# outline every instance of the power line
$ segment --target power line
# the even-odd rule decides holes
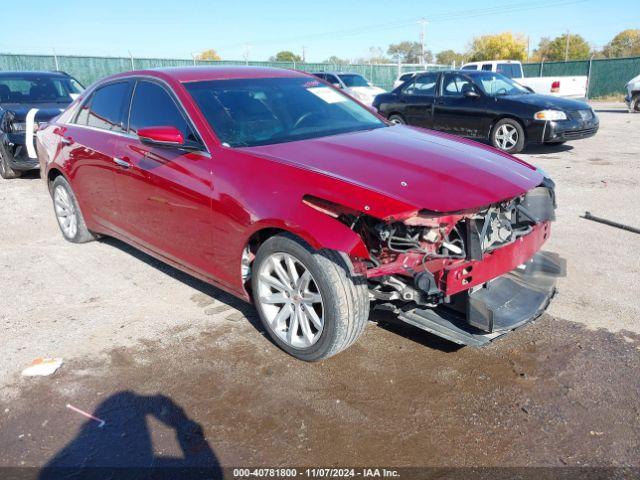
[[[556,9],[561,6],[566,6],[580,3],[584,3],[592,0],[557,0],[540,2],[532,5],[530,1],[469,10],[460,10],[439,14],[429,15],[429,23],[439,23],[453,20],[457,20],[461,17],[468,18],[475,18],[490,15],[526,11],[547,8],[552,8]],[[421,20],[414,18],[387,22],[383,24],[365,26],[349,29],[335,31],[310,34],[284,39],[261,41],[255,41],[254,44],[266,45],[281,44],[304,40],[326,38],[326,37],[337,38],[358,35],[374,31],[376,32],[395,29],[411,25]],[[218,47],[218,49],[227,49],[242,46],[243,43],[235,44]]]

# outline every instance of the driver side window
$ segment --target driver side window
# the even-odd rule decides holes
[[[137,134],[138,129],[157,126],[171,126],[177,128],[183,135],[185,141],[191,141],[200,143],[198,136],[194,133],[190,126],[174,101],[164,88],[155,83],[144,81],[138,81],[135,88],[131,104],[131,108],[129,120],[129,130]]]
[[[466,78],[460,75],[454,74],[447,74],[444,78],[442,92],[443,96],[452,97],[460,97],[464,96],[465,92],[470,90],[475,91],[473,84]]]

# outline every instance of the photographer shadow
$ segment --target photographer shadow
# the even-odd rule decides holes
[[[77,436],[51,459],[40,471],[39,480],[66,479],[104,479],[108,478],[129,479],[157,479],[172,478],[217,479],[223,476],[218,460],[205,438],[202,427],[186,415],[184,410],[164,395],[143,396],[127,390],[113,395],[101,403],[93,413],[95,417],[105,420],[105,425],[101,427],[97,421],[89,420],[83,424]],[[152,417],[175,431],[176,439],[182,453],[182,457],[159,456],[155,453],[151,434],[146,417]]]

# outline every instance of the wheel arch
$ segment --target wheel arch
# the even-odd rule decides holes
[[[488,139],[491,140],[491,136],[495,127],[498,122],[505,119],[510,119],[516,121],[521,127],[523,131],[525,143],[528,142],[527,129],[525,125],[521,119],[514,115],[510,114],[501,114],[494,118],[491,123],[488,132]]]
[[[52,167],[47,171],[46,176],[47,186],[50,192],[53,184],[53,183],[57,177],[62,176],[68,181],[68,179],[60,169],[56,167]]]
[[[250,254],[250,263],[251,265],[258,249],[265,241],[274,236],[286,233],[297,237],[302,240],[315,250],[329,249],[335,251],[343,258],[351,273],[356,274],[352,261],[358,259],[369,259],[369,252],[361,237],[348,227],[337,220],[308,206],[305,224],[284,222],[276,219],[264,220],[256,223],[248,234],[246,240],[243,244],[240,254],[241,260],[248,247]],[[240,279],[248,294],[245,277]]]

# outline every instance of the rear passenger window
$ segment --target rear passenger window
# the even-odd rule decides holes
[[[133,96],[129,121],[129,129],[135,133],[141,128],[164,126],[171,126],[176,128],[181,131],[185,140],[199,142],[198,138],[192,130],[172,98],[165,89],[158,84],[144,81],[141,81],[137,83]]]
[[[89,101],[84,104],[77,117],[75,123],[81,125],[85,125],[110,131],[123,132],[126,130],[125,112],[128,99],[130,86],[128,82],[119,82],[96,89]]]
[[[418,76],[413,83],[407,85],[402,92],[408,95],[420,95],[433,96],[435,93],[435,87],[437,82],[438,74],[436,73],[429,73]]]
[[[482,70],[485,71],[492,71],[492,64],[485,64],[482,66]]]

